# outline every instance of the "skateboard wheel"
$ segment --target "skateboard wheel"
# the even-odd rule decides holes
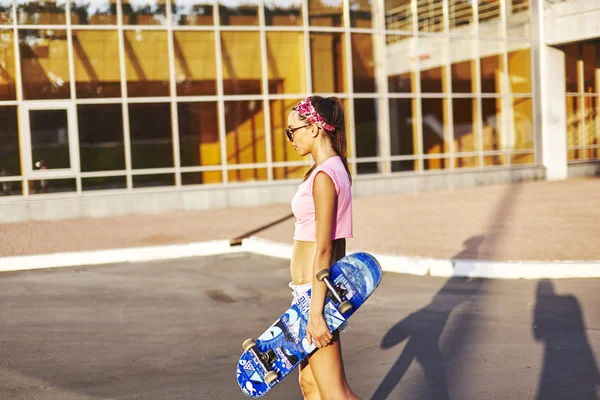
[[[250,349],[256,345],[256,343],[252,338],[248,338],[250,339],[246,339],[243,343],[242,346],[245,352],[246,351]]]
[[[321,269],[316,273],[316,277],[318,281],[323,281],[323,279],[329,276],[329,270],[327,269]]]
[[[343,314],[344,314],[352,310],[353,308],[352,304],[348,301],[345,301],[341,303],[339,307],[339,311]]]
[[[276,372],[272,371],[269,371],[265,376],[265,380],[267,384],[270,384],[279,378]]]

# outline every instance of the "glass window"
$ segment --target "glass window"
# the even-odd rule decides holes
[[[12,5],[12,0],[0,0],[0,25],[7,24],[5,25],[11,24],[13,23],[12,10],[13,6]]]
[[[82,190],[84,191],[107,190],[124,189],[127,187],[126,178],[125,176],[110,176],[106,177],[102,177],[82,178]]]
[[[512,37],[530,37],[530,11],[529,0],[507,0],[508,4],[507,9],[507,36]]]
[[[217,74],[215,46],[215,32],[174,31],[174,41],[173,41],[175,60],[175,76],[178,96],[199,95],[217,95]]]
[[[260,34],[256,32],[230,31],[221,33],[222,68],[224,81],[223,83],[225,95],[244,94],[262,94],[261,48],[260,43]]]
[[[123,19],[123,24],[130,25],[166,25],[166,0],[121,0]]]
[[[423,154],[442,154],[447,152],[447,142],[446,140],[447,126],[446,100],[437,98],[425,98],[421,100],[422,102],[422,124]]]
[[[444,27],[443,2],[435,0],[416,0],[419,31],[426,32],[444,32]]]
[[[294,166],[274,167],[272,170],[274,180],[303,179],[305,175],[309,169],[309,167],[302,165],[292,165]]]
[[[174,166],[172,140],[170,104],[166,103],[148,103],[146,104],[129,104],[129,114],[132,168],[136,169],[153,168],[168,168]]]
[[[453,116],[454,140],[454,153],[461,153],[476,152],[479,148],[479,142],[477,126],[477,100],[472,98],[452,98]]]
[[[584,121],[585,133],[584,133],[586,145],[596,145],[600,144],[600,133],[599,102],[597,97],[593,96],[585,96],[584,99]]]
[[[226,128],[226,142],[227,164],[243,164],[262,163],[266,162],[266,148],[264,128],[264,116],[261,100],[249,100],[247,101],[233,101],[225,102]],[[232,171],[228,171],[231,178]],[[239,176],[244,176],[241,172]]]
[[[305,161],[303,157],[298,154],[288,140],[284,130],[288,127],[287,117],[289,113],[294,105],[298,103],[301,99],[292,99],[271,100],[269,103],[270,107],[271,148],[273,162],[298,161]],[[293,167],[277,169],[277,175],[273,175],[275,179],[287,179],[303,177],[307,167],[302,166],[301,168]]]
[[[72,32],[73,53],[75,60],[75,78],[76,94],[77,98],[121,97],[119,52],[118,35],[117,31],[84,30]]]
[[[481,86],[482,93],[494,93],[499,94],[507,92],[502,87],[502,77],[504,73],[503,45],[501,41],[485,40],[480,40],[480,58]]]
[[[16,0],[17,8],[17,18],[18,24],[25,25],[66,25],[66,0],[43,0],[39,1],[35,0]]]
[[[70,97],[70,86],[66,30],[19,30],[19,38],[23,96],[25,100],[52,99],[64,99]]]
[[[502,112],[502,98],[481,98],[482,125],[483,129],[482,131],[483,151],[493,151],[504,150],[504,145],[505,141],[503,136],[504,128]]]
[[[583,81],[584,87],[583,89],[585,93],[598,93],[597,73],[600,68],[598,46],[600,42],[596,41],[592,42],[581,43],[582,49],[583,73]]]
[[[388,91],[391,93],[417,93],[416,87],[415,64],[413,57],[407,57],[406,54],[415,54],[416,43],[415,38],[411,36],[393,35],[387,35],[386,52],[387,56],[386,65],[386,69],[388,77]]]
[[[284,93],[291,94],[306,93],[306,87],[305,56],[304,45],[304,34],[301,32],[266,32],[266,39],[267,53],[269,62],[267,63],[268,67],[269,92],[280,94]]]
[[[500,36],[504,36],[501,18],[501,0],[480,0],[478,3],[478,10],[479,32],[480,35]]]
[[[128,97],[169,96],[169,73],[168,50],[167,33],[163,31],[139,31],[124,31],[124,37],[125,69],[127,80]]]
[[[342,27],[344,22],[343,19],[343,0],[308,0],[309,20],[309,24],[313,26],[321,26]]]
[[[80,163],[82,172],[90,172],[114,170],[125,170],[125,156],[123,130],[122,108],[121,104],[96,104],[94,105],[77,105],[77,113],[79,140]]]
[[[16,93],[15,72],[16,74],[14,47],[14,36],[12,31],[6,30],[0,30],[0,100],[16,100]]]
[[[43,179],[39,180],[29,180],[29,193],[33,195],[39,194],[50,193],[76,192],[76,179]]]
[[[254,168],[252,169],[240,169],[228,170],[228,182],[238,182],[261,181],[266,181],[268,178],[267,168]]]
[[[377,105],[376,99],[354,99],[355,139],[356,156],[359,158],[374,157],[379,156],[379,143],[377,117],[379,111]],[[372,163],[357,163],[357,170],[358,174],[369,173],[375,173],[379,172],[378,163]]]
[[[340,33],[318,33],[314,32],[310,34],[312,70],[312,78],[313,92],[322,93],[341,93],[347,91],[345,68],[345,47],[344,34]]]
[[[416,100],[409,98],[399,99],[389,99],[390,148],[392,156],[397,156],[418,155],[418,125],[414,122],[417,121],[416,108]]]
[[[67,109],[53,109],[49,110],[29,110],[29,126],[31,138],[32,165],[32,169],[66,169],[71,168],[68,128]]]
[[[412,0],[384,0],[385,10],[385,19],[386,29],[391,30],[413,31],[413,25]]]
[[[583,143],[581,139],[582,135],[583,124],[581,112],[582,112],[581,103],[581,98],[578,96],[566,96],[566,113],[567,135],[567,145],[570,147],[583,145]]]
[[[357,93],[372,93],[376,92],[376,87],[374,67],[373,42],[373,36],[369,34],[351,33],[352,49],[353,81],[353,90]]]
[[[218,0],[220,19],[221,25],[233,26],[236,25],[259,25],[258,8],[258,0]]]
[[[219,122],[216,102],[199,102],[187,103],[178,103],[179,138],[180,158],[181,166],[187,167],[202,166],[215,166],[221,164],[221,155],[219,135]]]
[[[372,10],[374,6],[374,0],[350,0],[350,19],[351,27],[360,28],[372,28]]]
[[[117,4],[115,1],[107,0],[96,0],[92,2],[88,0],[73,0],[71,5],[70,12],[71,24],[76,25],[117,25]]]
[[[474,40],[452,39],[450,52],[451,58],[452,92],[457,93],[477,93],[476,80],[476,43]]]
[[[2,106],[0,109],[0,177],[13,176],[17,176],[21,175],[21,168],[18,123],[17,114],[17,106]]]
[[[533,149],[534,145],[534,138],[532,102],[532,98],[512,98],[512,110],[508,111],[512,113],[512,117],[509,121],[510,125],[507,130],[509,134],[509,148],[520,150],[529,149]]]
[[[277,0],[265,0],[264,4],[265,12],[265,24],[268,26],[299,26],[303,24],[302,11],[302,0],[289,0],[285,1]]]
[[[166,174],[160,174],[138,175],[134,175],[132,178],[133,187],[136,188],[152,187],[175,186],[175,175],[171,173]]]
[[[443,93],[447,91],[446,67],[446,53],[447,47],[445,43],[445,39],[434,38],[430,37],[421,37],[419,40],[419,64],[421,84],[421,91],[424,93]]]
[[[214,24],[213,11],[213,0],[172,0],[172,21],[174,25],[187,26],[205,26]]]
[[[449,17],[450,29],[453,33],[470,34],[473,32],[474,15],[473,14],[473,6],[471,1],[457,0],[449,0]]]
[[[578,77],[578,64],[580,57],[580,46],[577,42],[576,44],[572,44],[564,46],[565,57],[566,79],[566,92],[577,93],[579,92]]]
[[[510,91],[513,93],[531,93],[531,53],[529,48],[511,51],[508,52],[508,72],[510,84]],[[522,43],[515,43],[512,45],[522,46]]]
[[[182,185],[188,185],[211,184],[217,184],[222,183],[223,179],[222,170],[212,170],[210,171],[184,173],[181,174],[181,179]]]

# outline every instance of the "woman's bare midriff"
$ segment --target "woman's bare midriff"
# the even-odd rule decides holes
[[[316,242],[300,241],[294,241],[293,246],[293,251],[290,265],[291,279],[293,284],[299,285],[308,283],[312,283],[313,275],[315,271],[313,271],[313,266]],[[333,265],[334,263],[345,255],[346,247],[346,243],[345,239],[337,239],[332,242],[332,255],[330,265]]]

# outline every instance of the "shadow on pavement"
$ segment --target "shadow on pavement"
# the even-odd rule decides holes
[[[533,334],[536,340],[544,343],[543,367],[536,399],[542,400],[565,399],[598,400],[597,389],[600,385],[600,375],[593,351],[590,345],[586,334],[581,305],[575,296],[556,294],[552,280],[540,280],[537,285],[536,304],[534,313]]]

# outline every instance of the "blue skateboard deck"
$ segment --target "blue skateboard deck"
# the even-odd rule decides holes
[[[314,343],[309,345],[305,336],[310,302],[311,290],[293,302],[289,309],[282,314],[266,331],[255,340],[256,345],[251,349],[244,351],[238,362],[237,369],[237,379],[239,387],[247,396],[256,398],[264,395],[282,380],[316,349]],[[348,255],[336,262],[330,269],[329,279],[343,296],[342,300],[348,300],[352,305],[352,309],[342,315],[339,309],[340,304],[329,296],[325,299],[324,316],[331,332],[337,330],[350,316],[354,314],[379,285],[382,277],[382,270],[377,260],[368,253],[361,252]],[[268,384],[265,377],[272,370],[278,377]]]

